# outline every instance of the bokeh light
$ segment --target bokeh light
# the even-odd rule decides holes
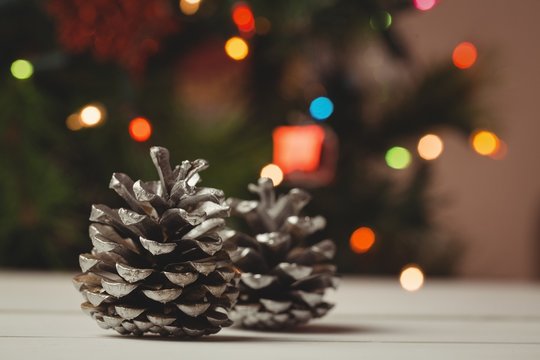
[[[392,24],[392,18],[391,14],[385,11],[384,11],[378,15],[373,15],[375,16],[370,17],[370,27],[375,30],[385,30],[389,28]]]
[[[472,43],[468,42],[462,42],[455,47],[453,51],[452,58],[454,64],[457,68],[462,69],[467,69],[473,66],[477,59],[477,49]]]
[[[76,131],[82,129],[83,125],[81,122],[80,115],[79,113],[75,113],[70,115],[69,115],[66,120],[66,126],[69,130]]]
[[[102,122],[103,118],[103,112],[101,108],[95,105],[88,105],[83,107],[79,115],[82,126],[87,127],[92,127],[96,126]]]
[[[389,149],[386,153],[385,158],[387,165],[391,168],[399,170],[407,168],[410,164],[412,159],[411,160],[411,155],[409,151],[405,148],[396,146]]]
[[[438,0],[414,0],[413,2],[415,7],[419,10],[424,11],[430,10],[431,9],[436,5],[437,1]]]
[[[234,7],[232,14],[233,21],[241,32],[252,32],[255,28],[255,20],[252,12],[249,6],[245,4],[239,4]]]
[[[508,151],[508,146],[505,141],[499,138],[498,141],[499,139],[498,147],[495,152],[489,155],[492,159],[498,160],[502,160],[506,158]]]
[[[283,180],[284,176],[282,171],[279,166],[278,166],[274,164],[268,164],[262,168],[260,173],[260,177],[263,177],[270,178],[275,186],[278,186]]]
[[[303,172],[311,172],[316,171],[319,167],[321,159],[321,154],[325,138],[325,131],[320,125],[301,125],[297,126],[281,126],[276,128],[273,132],[273,163],[279,166],[283,173],[288,174],[298,171]]]
[[[313,118],[320,121],[325,120],[332,115],[334,108],[333,102],[329,98],[325,97],[318,97],[311,102],[309,110]]]
[[[248,56],[249,52],[249,47],[247,43],[244,39],[235,36],[226,41],[225,50],[228,56],[233,59],[239,61],[244,59]]]
[[[416,265],[407,265],[402,271],[400,275],[400,283],[402,288],[408,291],[413,292],[419,290],[423,286],[424,282],[424,275],[421,269]]]
[[[23,80],[27,79],[31,77],[33,73],[33,66],[29,61],[22,59],[17,59],[19,60],[15,60],[11,65],[11,68],[10,68],[12,76],[16,78],[16,79]]]
[[[350,240],[350,246],[353,252],[361,254],[369,251],[375,242],[375,234],[373,230],[368,227],[360,227],[354,231],[351,235]]]
[[[150,137],[152,133],[152,127],[149,121],[145,118],[141,117],[138,117],[131,120],[129,124],[129,133],[133,140],[140,142],[147,141]]]
[[[193,15],[198,11],[200,6],[201,0],[180,0],[179,5],[181,11],[186,15]]]
[[[257,34],[262,35],[268,34],[270,32],[271,28],[271,23],[268,18],[260,16],[261,17],[257,17],[255,21]]]
[[[493,133],[485,130],[481,130],[474,133],[471,138],[471,144],[473,148],[477,153],[481,155],[488,156],[495,154],[498,150],[500,145],[500,141],[497,136]]]
[[[439,136],[432,134],[427,134],[419,140],[417,148],[419,156],[426,160],[433,160],[439,157],[442,153],[444,149],[444,145],[441,138]]]

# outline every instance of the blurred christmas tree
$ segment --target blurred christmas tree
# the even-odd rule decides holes
[[[73,266],[81,247],[87,247],[86,220],[91,203],[109,200],[109,193],[103,190],[113,170],[132,174],[137,178],[151,177],[152,171],[143,161],[151,144],[167,146],[176,158],[207,158],[212,165],[205,178],[209,185],[225,189],[230,196],[244,197],[247,183],[255,181],[264,165],[274,162],[278,165],[263,168],[276,181],[284,172],[285,180],[280,187],[307,186],[314,195],[310,211],[327,216],[327,231],[338,243],[337,259],[341,272],[396,273],[407,263],[416,262],[429,273],[449,274],[457,257],[456,242],[431,223],[427,192],[430,176],[430,162],[410,155],[420,136],[448,127],[468,136],[473,129],[473,93],[475,85],[470,72],[463,72],[446,59],[438,66],[419,72],[391,23],[403,11],[430,8],[436,1],[390,0],[231,1],[211,0],[48,0],[0,1],[0,66],[4,75],[0,91],[2,151],[0,173],[0,186],[3,205],[0,209],[0,265],[34,267]],[[427,137],[428,158],[438,157],[439,137]],[[465,52],[464,67],[476,55]]]

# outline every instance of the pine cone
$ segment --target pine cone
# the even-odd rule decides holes
[[[237,247],[230,253],[234,263],[242,272],[239,285],[240,297],[231,314],[231,318],[246,328],[267,329],[277,329],[299,325],[326,314],[334,306],[322,300],[328,287],[337,287],[336,267],[329,263],[335,253],[335,245],[332,240],[327,239],[309,246],[309,236],[325,227],[325,220],[322,216],[312,217],[302,217],[298,215],[310,199],[309,194],[299,189],[292,189],[287,195],[276,198],[271,180],[266,178],[260,178],[258,185],[250,184],[249,191],[259,194],[260,201],[249,201],[233,199],[228,200],[233,214],[245,219],[251,230],[250,234],[225,229],[220,232],[225,241]]]
[[[225,225],[224,217],[228,216],[229,208],[224,202],[224,195],[221,190],[196,186],[200,179],[198,172],[208,167],[206,160],[185,161],[171,170],[168,149],[152,146],[150,154],[159,174],[160,181],[144,182],[140,180],[134,183],[126,174],[114,173],[110,185],[126,202],[130,208],[112,209],[104,205],[92,205],[89,233],[93,246],[91,253],[81,254],[79,258],[83,273],[74,277],[74,284],[86,300],[80,307],[95,319],[100,326],[106,329],[112,328],[122,334],[141,335],[145,333],[156,333],[163,336],[194,337],[216,333],[223,327],[233,324],[227,315],[238,295],[237,274],[217,232]]]

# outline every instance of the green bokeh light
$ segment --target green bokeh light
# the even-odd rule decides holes
[[[369,23],[371,28],[375,30],[385,30],[389,28],[392,24],[392,18],[391,14],[385,11],[383,11],[383,12],[377,15],[372,16],[370,19]]]
[[[396,146],[391,148],[386,152],[385,159],[388,166],[394,169],[398,169],[399,170],[407,168],[410,164],[412,159],[411,160],[411,155],[409,151],[405,148]]]
[[[31,77],[33,73],[33,66],[29,61],[21,59],[14,61],[11,66],[11,72],[14,77],[21,80],[27,79]]]

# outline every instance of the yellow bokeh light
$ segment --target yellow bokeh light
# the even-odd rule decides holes
[[[27,60],[22,59],[18,59],[13,62],[11,66],[11,72],[14,77],[20,80],[24,80],[29,78],[32,76],[34,69],[32,63]]]
[[[418,143],[417,149],[420,157],[426,160],[433,160],[439,157],[442,153],[444,149],[444,145],[442,140],[439,136],[432,134],[427,134],[420,139]]]
[[[246,41],[239,37],[233,37],[226,41],[225,50],[228,56],[233,59],[239,61],[244,59],[248,56],[249,52],[249,47]]]
[[[282,171],[280,167],[274,164],[269,164],[265,166],[264,166],[261,171],[260,173],[260,177],[263,177],[270,178],[275,186],[278,186],[283,180],[284,176]]]
[[[481,155],[488,156],[493,154],[497,152],[500,145],[500,141],[497,136],[493,133],[485,130],[481,130],[474,133],[471,140],[472,146],[477,153]]]
[[[83,126],[88,127],[93,127],[99,124],[103,119],[103,111],[98,106],[94,105],[86,105],[80,112],[80,121]]]
[[[418,266],[414,265],[407,265],[402,271],[400,277],[400,283],[403,289],[413,292],[419,290],[423,286],[424,282],[424,275],[422,271]]]
[[[66,126],[69,130],[76,131],[80,130],[83,126],[81,122],[80,116],[78,113],[74,113],[69,116],[66,120]]]
[[[201,0],[180,0],[179,5],[181,11],[186,15],[192,15],[196,13],[198,11],[200,6]]]

